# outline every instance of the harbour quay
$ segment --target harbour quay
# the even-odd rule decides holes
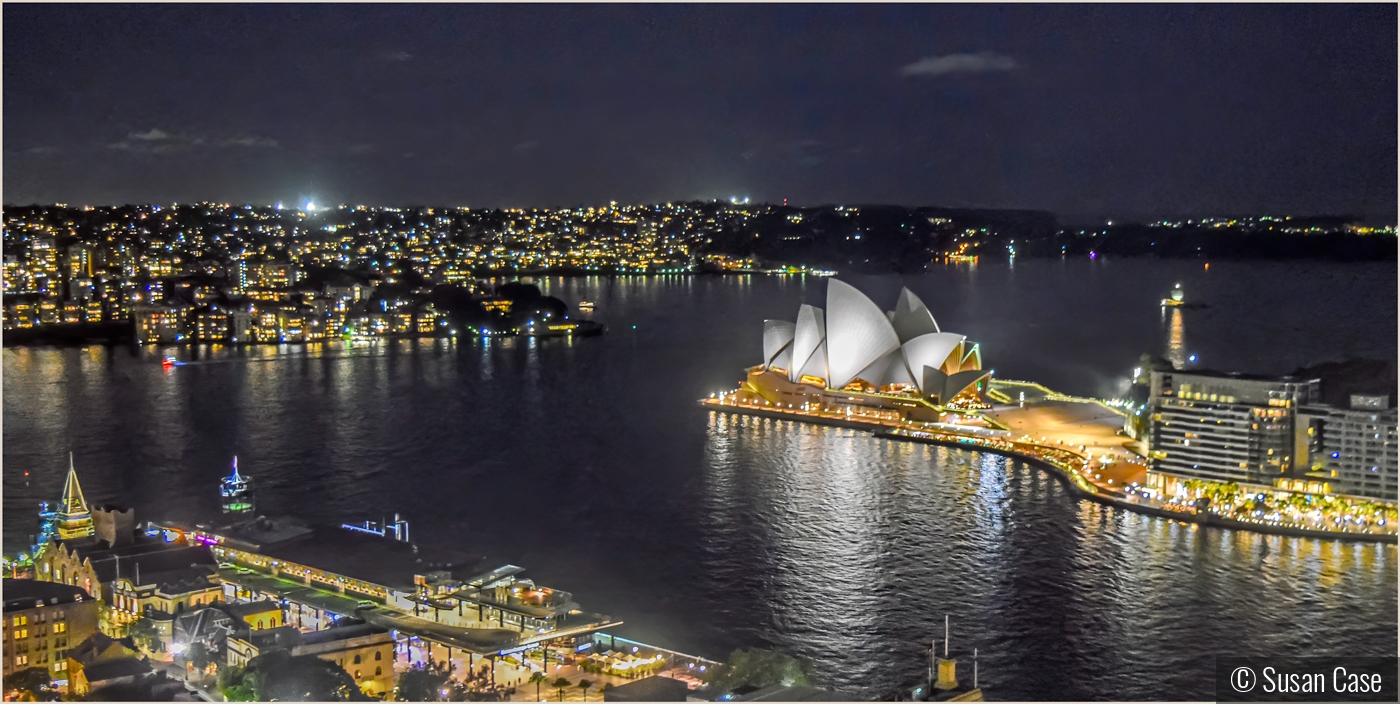
[[[10,576],[73,590],[102,608],[92,634],[73,632],[81,641],[54,643],[72,656],[41,662],[62,691],[80,695],[103,691],[104,682],[92,679],[119,663],[147,683],[163,681],[158,672],[175,672],[205,699],[219,701],[216,683],[221,671],[247,667],[262,655],[313,656],[340,666],[362,692],[375,697],[390,696],[403,674],[418,668],[437,674],[447,686],[483,700],[538,701],[546,692],[561,700],[578,700],[643,680],[664,677],[675,692],[690,693],[719,662],[604,633],[624,622],[583,608],[570,592],[536,583],[517,565],[492,565],[479,556],[424,548],[410,541],[409,523],[401,518],[333,525],[255,513],[254,477],[240,471],[235,460],[232,473],[219,484],[224,513],[198,520],[176,519],[136,520],[135,510],[87,504],[73,466],[57,508],[41,511],[40,541],[29,554],[5,563]],[[100,653],[100,662],[82,653]]]
[[[901,291],[894,310],[886,312],[854,287],[830,278],[825,309],[802,304],[795,322],[767,320],[763,328],[764,363],[748,368],[737,389],[719,391],[699,402],[706,410],[865,430],[887,439],[947,445],[1017,457],[1055,473],[1076,495],[1120,508],[1195,524],[1288,535],[1373,542],[1397,542],[1396,408],[1385,393],[1349,393],[1345,402],[1324,397],[1322,380],[1141,367],[1134,370],[1129,398],[1104,400],[1059,393],[1035,382],[1000,379],[984,367],[981,347],[964,336],[941,330],[927,305],[908,289]]]

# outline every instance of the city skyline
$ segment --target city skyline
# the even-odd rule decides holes
[[[422,204],[500,208],[740,197],[797,205],[860,203],[1035,209],[1059,213],[1158,217],[1233,213],[1356,214],[1375,221],[1394,222],[1395,103],[1394,7],[749,7],[383,8],[322,6],[198,7],[20,7],[6,7],[6,203],[243,202]]]
[[[1333,683],[1336,697],[1395,701],[1400,406],[1397,402],[1397,123],[1400,107],[1396,4],[706,4],[12,3],[4,6],[3,341],[3,698],[8,701],[1152,701],[1238,700],[1244,670]]]

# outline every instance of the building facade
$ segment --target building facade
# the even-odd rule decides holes
[[[1285,377],[1275,379],[1203,372],[1153,371],[1151,375],[1150,416],[1150,442],[1153,471],[1176,477],[1271,486],[1293,473],[1307,444],[1298,437],[1297,409],[1319,399],[1320,381]]]
[[[291,626],[263,631],[242,631],[227,639],[228,665],[242,667],[255,657],[277,650],[285,651],[293,657],[312,656],[337,664],[349,674],[361,690],[373,696],[385,694],[393,690],[395,651],[395,642],[390,632],[384,628],[362,623],[357,623],[303,634]]]
[[[66,585],[30,580],[4,579],[3,632],[3,677],[32,667],[45,667],[53,679],[65,685],[68,651],[98,631],[98,601],[82,589]]]
[[[1311,474],[1327,481],[1336,493],[1397,502],[1397,432],[1400,414],[1392,407],[1389,396],[1351,395],[1349,408],[1315,407],[1304,409],[1311,433],[1309,448],[1312,457]]]

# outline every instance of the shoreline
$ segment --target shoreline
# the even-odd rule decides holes
[[[137,342],[131,337],[116,341],[102,338],[68,339],[43,338],[14,340],[8,330],[4,335],[3,347],[60,348],[100,346],[109,347],[129,347],[137,350],[173,347],[186,348],[217,345],[228,348],[239,348],[289,346],[305,346],[339,342],[346,343],[433,339],[445,340],[520,337],[555,338],[600,336],[606,332],[606,325],[592,320],[582,319],[574,321],[581,324],[580,331],[506,332],[483,335],[452,335],[405,333],[393,333],[357,338],[338,337],[310,340],[288,341],[255,341],[235,342],[216,340],[184,340],[165,342]]]
[[[781,411],[720,404],[701,400],[700,405],[709,407],[709,411],[753,416],[859,430],[887,440],[898,440],[992,453],[1016,459],[1038,467],[1057,479],[1079,498],[1137,513],[1209,527],[1248,531],[1256,533],[1341,541],[1397,544],[1397,535],[1321,531],[1285,526],[1261,525],[1246,521],[1221,517],[1211,513],[1177,512],[1146,505],[1087,490],[1079,485],[1066,471],[1045,460],[1010,450],[980,444],[980,438],[970,437],[961,442],[930,437],[921,437],[900,433],[886,425],[850,420],[840,420],[790,414]]]

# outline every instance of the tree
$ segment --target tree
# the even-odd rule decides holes
[[[20,671],[6,677],[4,683],[4,688],[7,700],[20,701],[58,701],[58,691],[52,685],[52,680],[46,667],[32,667]]]
[[[555,680],[552,686],[558,688],[559,692],[559,701],[563,702],[563,693],[565,688],[570,686],[571,684],[567,679],[561,676]]]
[[[540,695],[541,684],[548,680],[547,676],[542,672],[536,671],[538,672],[533,672],[529,679],[529,683],[534,683],[537,687],[537,699],[539,699]]]
[[[593,685],[590,681],[586,679],[581,679],[577,685],[582,691],[582,697],[583,701],[587,702],[587,695],[588,689]]]
[[[148,652],[158,652],[161,641],[159,629],[151,618],[140,617],[128,627],[127,634],[133,641],[137,645]]]
[[[184,654],[185,659],[199,672],[202,677],[210,664],[216,662],[214,654],[208,646],[202,642],[196,641],[189,644]]]
[[[401,701],[441,701],[440,693],[450,677],[444,665],[429,667],[423,664],[417,664],[401,674],[398,679],[396,686],[396,700]]]
[[[725,664],[712,670],[707,687],[713,695],[723,695],[745,685],[758,688],[778,684],[789,686],[808,686],[810,682],[804,665],[797,660],[776,651],[759,649],[745,650],[733,651]]]
[[[243,672],[242,685],[246,687],[250,684],[255,701],[367,701],[371,699],[356,686],[352,677],[339,665],[310,655],[293,657],[284,651],[275,651],[251,659]]]
[[[227,701],[256,701],[252,683],[245,684],[246,669],[238,666],[222,668],[217,680],[217,685],[221,693]]]

